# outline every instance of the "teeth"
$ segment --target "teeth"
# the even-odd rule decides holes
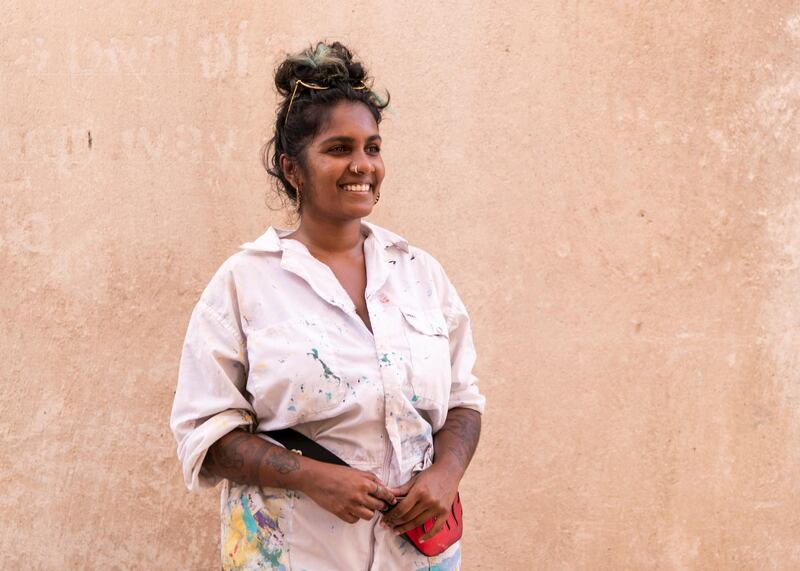
[[[371,184],[349,184],[347,185],[342,185],[342,189],[349,192],[368,192],[371,188]]]

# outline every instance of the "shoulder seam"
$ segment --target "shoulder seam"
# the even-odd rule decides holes
[[[227,320],[217,309],[201,298],[198,302],[198,305],[204,309],[221,325],[234,335],[239,343],[243,343],[244,339],[241,334],[234,325]]]

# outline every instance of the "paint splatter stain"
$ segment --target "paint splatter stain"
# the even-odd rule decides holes
[[[459,571],[460,567],[461,557],[460,546],[453,555],[443,559],[437,563],[416,569],[418,571]]]
[[[383,353],[380,359],[380,363],[388,365],[390,365],[392,364],[389,358],[387,353]]]
[[[91,131],[87,131],[88,144],[88,148],[91,149],[92,149],[92,145],[93,143]]]
[[[318,350],[316,348],[312,348],[310,352],[306,354],[311,356],[320,363],[323,369],[323,373],[326,379],[329,380],[333,378],[341,382],[341,378],[334,374],[328,366],[319,356]]]
[[[235,503],[231,506],[230,516],[224,535],[223,567],[228,568],[250,568],[254,563],[260,567],[265,563],[269,563],[271,569],[286,570],[286,553],[283,543],[283,536],[278,523],[284,499],[263,497],[264,503],[262,507],[255,509],[260,502],[252,503],[253,499],[249,494],[243,494],[237,498],[231,498]]]

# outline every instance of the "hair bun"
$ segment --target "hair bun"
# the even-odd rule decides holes
[[[310,47],[296,54],[290,55],[280,64],[275,73],[275,84],[279,93],[284,96],[291,95],[296,80],[327,87],[338,82],[354,85],[364,81],[367,77],[366,70],[360,62],[354,61],[353,56],[349,49],[339,42],[334,42],[330,45],[320,41],[315,47]]]

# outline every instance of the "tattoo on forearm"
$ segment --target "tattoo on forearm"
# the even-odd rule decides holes
[[[259,482],[261,466],[265,456],[270,452],[270,448],[267,446],[260,446],[253,451],[251,462],[249,462],[248,479],[251,482]]]
[[[212,463],[222,468],[228,470],[232,470],[241,469],[244,465],[244,459],[242,455],[238,450],[238,446],[242,441],[247,439],[247,435],[242,433],[231,436],[225,444],[216,445],[211,447],[210,452]]]
[[[295,471],[299,469],[299,460],[295,454],[277,446],[270,450],[267,459],[267,464],[280,474],[286,474]]]
[[[461,410],[453,409],[448,417],[443,428],[436,434],[436,442],[442,448],[454,456],[461,466],[466,469],[476,449],[480,434],[481,422],[481,417],[479,413],[469,410]]]
[[[257,485],[276,485],[280,487],[285,487],[285,482],[276,474],[284,475],[300,469],[299,459],[291,452],[240,430],[236,430],[215,443],[210,449],[205,465],[208,470],[217,475],[238,483]],[[266,474],[262,473],[262,466],[270,469]],[[268,483],[263,482],[265,476]],[[277,473],[269,474],[270,470]]]

